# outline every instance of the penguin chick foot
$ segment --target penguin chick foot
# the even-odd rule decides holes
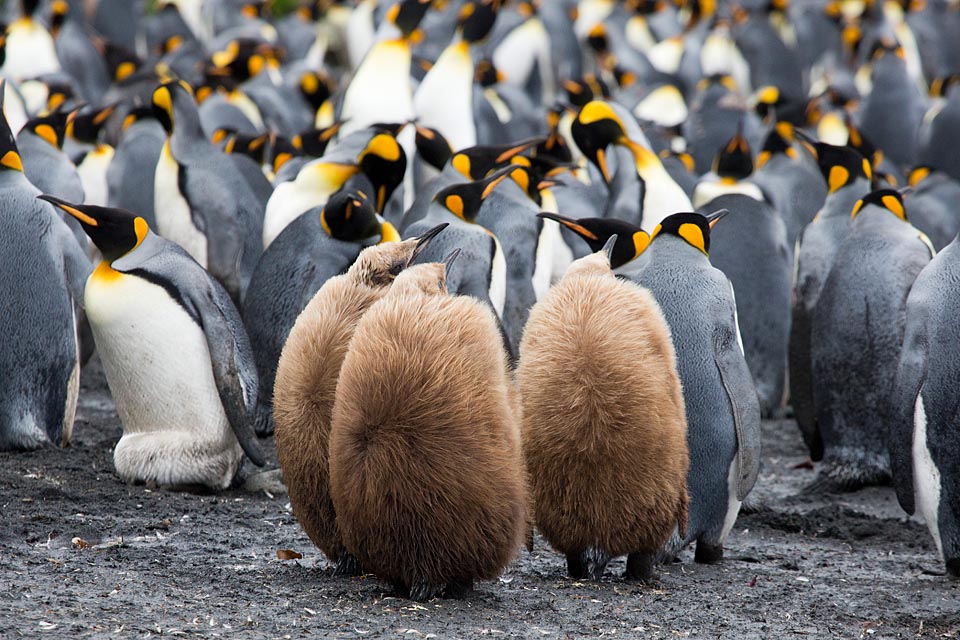
[[[417,602],[424,602],[443,595],[445,585],[441,585],[422,582],[417,582],[410,587],[408,596],[410,600]]]
[[[624,577],[628,580],[638,581],[646,585],[651,585],[658,581],[658,577],[654,570],[655,563],[653,555],[636,552],[628,555]]]
[[[713,544],[707,543],[698,539],[696,546],[694,562],[704,564],[714,564],[723,561],[723,547],[719,544]]]
[[[598,580],[602,577],[610,557],[604,551],[590,547],[578,553],[574,554],[567,554],[568,575],[575,580],[580,580],[587,579]]]
[[[359,559],[350,553],[345,552],[340,555],[335,568],[333,575],[339,577],[354,577],[362,574],[362,570]]]
[[[443,595],[447,598],[456,599],[462,599],[468,596],[473,590],[473,579],[465,579],[467,580],[452,581],[448,582]]]

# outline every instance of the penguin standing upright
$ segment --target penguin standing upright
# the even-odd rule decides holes
[[[690,466],[687,484],[689,495],[687,535],[671,540],[664,554],[670,557],[692,541],[697,540],[695,560],[699,562],[715,562],[722,559],[724,542],[734,524],[742,502],[754,485],[760,467],[760,410],[758,398],[741,346],[732,286],[727,278],[709,263],[710,223],[703,215],[692,213],[678,213],[668,217],[655,229],[649,246],[635,269],[625,275],[651,292],[660,306],[670,328],[685,403]]]
[[[960,468],[958,461],[960,445],[956,427],[956,381],[960,373],[953,350],[960,340],[956,319],[960,313],[960,298],[953,284],[960,280],[960,241],[956,238],[925,267],[911,287],[906,303],[906,320],[904,337],[897,374],[892,420],[889,435],[889,449],[893,482],[900,504],[909,515],[917,511],[925,520],[948,573],[955,578],[960,576]]]
[[[945,78],[936,78],[931,85],[931,92],[940,102],[927,112],[919,136],[917,154],[917,164],[933,167],[948,174],[956,180],[960,180],[960,162],[955,151],[960,141],[960,74],[954,74]]]
[[[385,294],[396,277],[446,225],[440,225],[419,237],[400,242],[383,243],[363,249],[346,273],[329,278],[301,312],[289,334],[277,367],[276,381],[272,393],[278,458],[294,513],[309,537],[336,564],[338,574],[358,574],[360,569],[357,559],[346,551],[337,528],[336,516],[330,494],[328,464],[331,417],[339,372],[356,325],[367,309]]]
[[[242,299],[262,250],[263,209],[241,174],[204,136],[192,91],[186,83],[175,81],[162,84],[153,92],[152,103],[156,117],[163,124],[168,136],[157,164],[155,176],[155,208],[158,232],[181,246],[223,284],[235,301]]]
[[[851,490],[888,481],[890,472],[887,450],[887,431],[891,416],[890,399],[895,390],[894,385],[904,326],[905,302],[913,281],[931,258],[934,251],[928,240],[908,222],[901,194],[894,190],[884,189],[871,192],[853,206],[849,234],[839,247],[816,304],[810,333],[815,415],[824,450],[824,466],[816,483],[829,489]]]
[[[257,380],[250,345],[239,314],[224,289],[180,247],[153,234],[143,218],[122,210],[70,203],[47,195],[41,197],[79,220],[104,257],[87,281],[84,294],[85,309],[124,431],[113,452],[117,474],[126,481],[154,482],[163,485],[203,485],[220,489],[228,487],[237,473],[244,451],[257,466],[265,463],[253,430],[253,410],[256,402]]]
[[[101,138],[101,130],[116,108],[112,105],[101,109],[78,109],[69,114],[65,130],[67,138],[85,145],[92,145],[91,149],[83,152],[74,159],[84,192],[84,203],[106,207],[108,198],[107,172],[116,150]]]
[[[788,347],[788,375],[791,403],[797,423],[813,460],[818,461],[823,457],[823,445],[818,431],[812,391],[813,379],[811,360],[811,329],[813,316],[823,284],[827,278],[837,251],[849,231],[850,214],[856,202],[870,191],[872,168],[868,160],[853,149],[817,143],[814,147],[820,169],[828,185],[828,194],[821,210],[801,234],[795,259],[795,273],[790,336]]]
[[[361,565],[413,600],[425,600],[441,594],[454,597],[470,590],[475,579],[493,579],[503,571],[523,542],[527,518],[527,488],[521,453],[519,422],[514,391],[494,314],[482,303],[467,296],[447,295],[444,264],[418,264],[401,272],[386,295],[360,319],[340,371],[333,410],[329,457],[331,494],[344,546],[359,559]]]
[[[681,538],[686,537],[688,463],[685,410],[669,327],[652,295],[632,282],[617,279],[611,269],[611,256],[617,237],[611,236],[601,251],[573,262],[562,279],[532,309],[521,342],[517,379],[522,401],[523,445],[537,527],[555,549],[565,554],[572,579],[600,578],[609,558],[628,553],[626,576],[632,579],[651,579],[656,556],[676,529]]]
[[[40,0],[21,0],[22,16],[6,28],[3,59],[0,63],[0,76],[17,82],[59,72],[61,68],[51,33],[36,17],[40,4]]]
[[[26,179],[14,137],[2,112],[4,82],[0,84],[0,196],[5,210],[3,232],[0,236],[0,328],[5,336],[0,347],[0,369],[7,373],[0,377],[0,449],[34,449],[50,442],[63,446],[70,442],[79,390],[80,365],[79,328],[82,311],[80,301],[82,284],[90,270],[89,262],[66,225],[52,208],[35,199],[40,192]]]
[[[341,274],[351,265],[366,243],[399,241],[399,235],[392,225],[378,220],[374,207],[366,196],[351,189],[344,189],[333,196],[320,211],[313,209],[303,214],[289,225],[264,252],[258,263],[242,306],[243,318],[251,340],[260,383],[259,404],[257,410],[257,433],[265,435],[272,431],[271,406],[277,363],[288,334],[300,312],[328,279]]]
[[[163,147],[166,141],[166,135],[162,126],[154,117],[152,107],[136,107],[125,115],[122,127],[122,137],[115,150],[106,174],[107,184],[107,205],[111,207],[140,212],[151,228],[156,228],[154,208],[154,178],[157,164]]]

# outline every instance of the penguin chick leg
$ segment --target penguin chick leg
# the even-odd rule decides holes
[[[338,576],[352,577],[362,575],[361,565],[359,559],[355,556],[347,552],[343,552],[338,559],[333,575]]]
[[[571,579],[576,580],[582,580],[587,578],[587,573],[585,565],[583,561],[583,552],[578,553],[570,553],[566,554],[568,574]]]
[[[722,544],[715,544],[707,542],[702,537],[697,539],[694,561],[697,563],[708,564],[720,563],[723,559],[723,548]]]
[[[469,579],[451,581],[447,583],[444,593],[444,597],[455,599],[462,599],[469,595],[473,590],[473,578]]]
[[[440,585],[419,581],[410,586],[409,593],[409,599],[416,602],[424,602],[443,595],[445,585]]]
[[[625,579],[639,581],[645,584],[651,584],[656,580],[657,576],[654,570],[655,562],[653,554],[644,554],[637,552],[628,554],[625,575]]]
[[[567,554],[568,572],[571,578],[577,580],[587,579],[598,580],[602,577],[610,557],[603,551],[593,547],[589,547],[577,554]]]

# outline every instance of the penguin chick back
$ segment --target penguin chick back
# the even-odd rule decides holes
[[[517,374],[523,405],[523,448],[538,528],[554,548],[569,555],[594,546],[614,556],[635,552],[652,553],[661,548],[676,527],[684,532],[687,518],[686,478],[688,466],[685,408],[668,326],[653,296],[645,289],[614,276],[604,255],[595,253],[572,264],[565,275],[532,310],[520,347],[520,362]]]
[[[495,318],[484,305],[468,297],[447,296],[441,264],[415,266],[400,275],[388,295],[370,309],[360,321],[341,370],[334,408],[330,450],[331,490],[344,543],[367,570],[396,585],[437,584],[492,578],[500,574],[521,544],[526,519],[526,492],[517,435],[517,418],[512,409],[506,360]]]

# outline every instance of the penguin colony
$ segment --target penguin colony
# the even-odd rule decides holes
[[[755,0],[716,3],[703,0],[376,0],[285,3],[260,0],[160,0],[143,12],[135,2],[6,2],[0,50],[0,191],[5,227],[0,239],[0,449],[23,450],[70,444],[82,366],[98,353],[124,429],[113,458],[123,481],[227,489],[240,479],[243,459],[265,465],[258,438],[273,436],[295,516],[340,574],[374,573],[410,599],[460,595],[501,573],[538,529],[575,578],[600,578],[610,558],[627,555],[626,578],[646,581],[690,544],[697,562],[715,562],[760,471],[760,418],[794,417],[820,473],[808,491],[847,491],[892,482],[903,509],[924,517],[950,576],[960,577],[960,431],[956,422],[960,293],[960,5],[953,1]]]

